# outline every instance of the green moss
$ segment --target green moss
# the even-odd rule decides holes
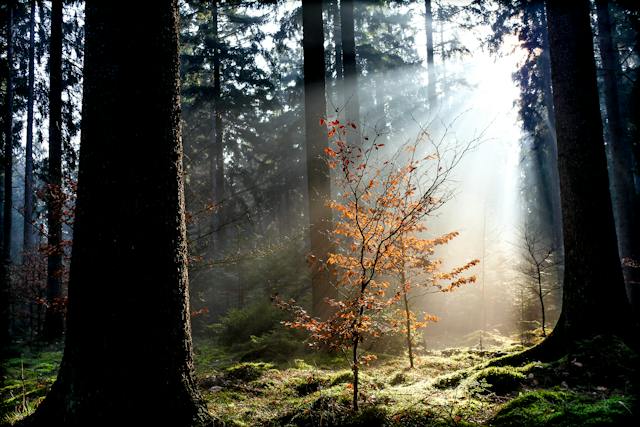
[[[546,426],[568,427],[573,426],[607,426],[632,425],[632,415],[629,409],[632,405],[631,399],[623,396],[614,396],[604,399],[596,399],[592,397],[571,392],[548,390],[540,390],[523,394],[505,405],[493,419],[490,424],[497,427],[519,426],[523,427]]]
[[[305,378],[298,378],[294,385],[294,388],[299,396],[305,396],[320,390],[329,385],[330,381],[328,377],[322,376],[314,375],[310,375]]]
[[[389,382],[390,385],[394,386],[406,383],[408,379],[406,374],[402,373],[404,372],[400,372],[393,376]]]
[[[507,366],[505,367],[490,367],[482,370],[474,374],[470,379],[473,381],[481,384],[485,382],[488,385],[487,390],[495,393],[499,395],[503,395],[511,392],[517,390],[526,379],[526,377],[519,369]]]
[[[261,377],[264,372],[275,367],[271,363],[259,362],[244,362],[232,366],[226,369],[224,374],[227,379],[238,381],[243,381],[247,382],[256,380]]]
[[[469,376],[469,370],[461,370],[449,374],[443,375],[437,378],[432,385],[434,388],[439,389],[455,388],[465,379]]]
[[[330,381],[330,385],[332,386],[340,384],[351,383],[353,380],[353,373],[350,371],[341,371],[336,374],[332,377]]]

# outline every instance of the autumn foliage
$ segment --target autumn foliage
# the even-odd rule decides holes
[[[330,144],[325,150],[327,164],[335,172],[336,198],[327,202],[334,213],[334,224],[330,233],[334,248],[324,260],[310,254],[311,267],[329,270],[336,297],[326,299],[332,313],[325,319],[314,318],[292,300],[286,301],[276,298],[277,305],[293,314],[293,320],[285,322],[287,326],[309,331],[311,345],[326,347],[349,354],[354,377],[353,388],[353,408],[358,408],[358,375],[360,366],[376,359],[375,355],[359,351],[360,344],[390,331],[405,331],[411,347],[411,332],[437,319],[430,315],[422,315],[421,320],[409,307],[409,295],[415,287],[440,292],[449,292],[476,279],[464,273],[479,262],[475,260],[450,271],[441,272],[442,262],[434,258],[435,247],[445,244],[457,235],[457,231],[432,238],[423,237],[429,233],[425,219],[444,204],[451,194],[447,187],[448,176],[468,148],[441,150],[442,141],[434,142],[424,129],[417,137],[390,154],[378,135],[372,139],[361,135],[358,146],[345,143],[347,132],[359,132],[356,124],[322,120],[321,125],[326,126]]]

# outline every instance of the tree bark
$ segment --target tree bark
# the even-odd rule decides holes
[[[34,103],[34,87],[35,73],[34,69],[35,55],[35,0],[30,0],[30,24],[29,47],[28,82],[27,114],[26,133],[25,156],[24,195],[23,245],[23,253],[28,254],[32,247],[34,234],[33,217],[33,137]]]
[[[608,0],[596,0],[599,50],[602,62],[602,71],[604,86],[604,96],[606,112],[606,125],[608,141],[607,147],[609,150],[611,162],[610,166],[611,194],[618,239],[619,254],[622,259],[640,259],[640,246],[637,221],[634,217],[633,197],[635,193],[633,173],[633,154],[625,134],[623,119],[620,109],[618,79],[621,74],[621,66],[617,51],[612,38],[613,26],[610,17]],[[623,267],[623,272],[626,279],[627,293],[637,318],[640,313],[638,289],[639,273],[637,268]]]
[[[27,425],[86,426],[138,425],[197,426],[213,424],[198,395],[192,373],[193,367],[189,312],[179,92],[178,19],[178,0],[155,1],[152,7],[143,2],[120,2],[87,1],[85,10],[86,42],[84,69],[83,114],[75,227],[71,266],[66,344],[58,377],[50,392],[33,416],[26,420]]]
[[[214,42],[213,70],[214,84],[213,90],[214,112],[214,133],[212,149],[212,172],[214,188],[213,189],[214,201],[217,205],[217,209],[213,214],[213,229],[218,232],[214,234],[219,237],[217,244],[214,244],[214,249],[220,251],[224,242],[224,232],[221,228],[224,223],[223,205],[224,201],[224,142],[223,137],[224,133],[222,116],[221,97],[221,73],[220,46],[218,26],[218,1],[214,0],[212,12],[212,26]]]
[[[47,267],[47,305],[45,317],[44,334],[45,340],[52,341],[58,339],[62,336],[64,325],[64,313],[61,306],[62,288],[62,209],[63,205],[62,193],[62,56],[63,34],[63,0],[53,0],[51,14],[51,29],[49,57],[49,76],[50,80],[49,95],[49,149],[47,187],[48,260]]]
[[[348,122],[356,123],[360,126],[360,119],[359,115],[360,105],[358,91],[358,78],[356,58],[355,33],[354,8],[354,4],[353,0],[341,0],[340,10],[341,24],[341,34],[344,75],[345,109],[345,117]],[[347,136],[348,142],[352,145],[358,142],[355,137],[354,132],[349,132]]]
[[[549,338],[564,347],[569,346],[577,340],[599,334],[624,334],[630,330],[630,314],[619,259],[610,197],[599,105],[589,12],[589,1],[569,2],[558,0],[546,0],[553,92],[556,127],[565,255],[563,306],[558,324]]]
[[[320,125],[319,121],[326,116],[325,68],[324,55],[324,37],[321,0],[302,2],[303,24],[304,84],[305,100],[305,118],[308,200],[308,210],[310,226],[310,242],[311,252],[321,264],[326,260],[331,247],[328,231],[331,227],[332,212],[325,204],[331,196],[330,171],[324,159],[324,149],[328,147],[328,140],[325,128]],[[328,307],[323,300],[331,295],[328,270],[312,268],[312,311],[314,315],[322,317],[328,315]]]
[[[2,192],[3,199],[2,214],[2,235],[0,241],[2,246],[0,252],[0,339],[0,353],[4,353],[7,349],[10,342],[10,325],[11,321],[9,300],[10,294],[10,278],[9,269],[11,261],[12,200],[13,137],[13,36],[13,23],[14,1],[10,0],[8,6],[6,27],[7,47],[7,68],[5,110],[4,151],[3,187]]]
[[[342,54],[342,34],[340,26],[340,9],[339,0],[332,0],[330,3],[330,11],[332,18],[333,27],[332,28],[333,32],[332,35],[334,43],[334,51],[335,83],[335,96],[336,108],[338,111],[343,107],[344,97],[343,61]]]
[[[433,21],[432,4],[431,0],[425,0],[425,24],[427,55],[428,86],[428,97],[430,109],[435,109],[437,106],[437,101],[435,83],[434,53],[433,32]]]

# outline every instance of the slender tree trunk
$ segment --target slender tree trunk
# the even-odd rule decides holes
[[[336,82],[335,87],[337,108],[343,107],[342,103],[344,102],[343,94],[344,90],[343,71],[342,46],[342,35],[340,25],[340,11],[339,0],[332,0],[330,4],[330,9],[332,17],[333,27],[334,53],[335,76]]]
[[[605,101],[606,113],[606,125],[608,140],[607,148],[609,149],[611,163],[610,167],[611,195],[617,231],[619,252],[621,258],[640,259],[640,246],[637,220],[634,216],[633,198],[635,193],[633,170],[633,154],[625,134],[623,119],[620,109],[618,78],[621,74],[621,67],[618,53],[612,38],[613,26],[610,17],[608,0],[596,0],[599,49],[602,62],[604,89],[603,93]],[[637,318],[640,313],[638,287],[640,273],[637,268],[623,267],[627,285],[627,293]]]
[[[544,297],[542,285],[542,274],[538,266],[536,271],[537,275],[537,283],[538,287],[537,291],[541,308],[541,317],[542,333],[543,337],[547,337],[546,330],[546,317],[544,301]]]
[[[10,294],[10,278],[9,269],[11,261],[12,200],[13,137],[13,29],[13,23],[14,1],[10,0],[8,6],[6,27],[7,47],[7,69],[5,109],[4,150],[4,162],[3,179],[2,234],[0,256],[0,343],[0,354],[5,352],[11,340],[10,335],[10,326],[11,322],[9,298]]]
[[[324,43],[324,37],[321,0],[302,2],[303,24],[304,82],[305,98],[305,120],[308,192],[308,210],[310,226],[310,240],[311,252],[321,264],[326,260],[331,247],[328,231],[331,227],[331,211],[326,205],[326,201],[331,197],[330,172],[324,158],[324,150],[328,145],[326,130],[318,123],[326,114]],[[324,299],[332,294],[330,287],[328,271],[312,268],[312,309],[315,316],[326,316],[329,307],[324,303]]]
[[[30,0],[30,25],[28,81],[27,116],[26,131],[25,160],[24,195],[23,247],[23,253],[28,256],[33,244],[34,231],[33,224],[33,139],[34,101],[34,87],[35,73],[34,69],[35,55],[35,0]]]
[[[554,342],[565,348],[579,339],[602,333],[622,334],[630,330],[630,311],[626,298],[618,253],[611,205],[597,89],[588,0],[569,2],[558,0],[546,0],[554,103],[558,152],[558,164],[561,194],[565,256],[564,287],[562,312],[558,324],[548,339],[548,347]]]
[[[427,55],[428,86],[428,97],[430,109],[435,109],[437,106],[437,102],[435,82],[434,52],[433,33],[433,21],[432,4],[431,0],[425,0],[425,24]]]
[[[193,377],[192,346],[190,333],[181,136],[180,125],[178,31],[178,0],[155,1],[152,8],[146,2],[128,2],[124,14],[121,2],[88,1],[86,5],[86,44],[84,68],[83,113],[77,199],[69,290],[68,323],[65,350],[58,377],[47,397],[26,424],[38,426],[93,426],[138,425],[194,426],[213,425],[198,395]]]
[[[64,314],[60,303],[62,294],[62,210],[63,204],[62,193],[62,62],[63,26],[63,0],[52,0],[49,69],[50,84],[49,93],[49,151],[47,184],[48,188],[47,212],[48,232],[48,246],[49,250],[47,276],[47,305],[44,335],[45,339],[50,341],[58,339],[62,336],[64,324]]]
[[[352,408],[355,412],[359,410],[358,402],[359,386],[359,372],[358,353],[358,349],[360,338],[357,333],[353,341],[352,350],[352,361],[353,383]]]
[[[405,286],[406,280],[404,270],[401,275],[402,276],[403,290],[403,301],[405,313],[406,330],[406,334],[408,353],[410,365],[410,368],[414,368],[413,344],[413,340],[411,330],[411,319],[408,298]]]
[[[214,84],[213,90],[214,112],[214,132],[212,148],[212,166],[214,203],[218,204],[218,208],[213,214],[213,229],[217,230],[218,241],[216,246],[214,243],[214,249],[221,251],[224,241],[224,232],[222,228],[224,221],[224,211],[223,207],[224,199],[224,140],[223,141],[224,131],[222,118],[221,93],[221,76],[220,45],[218,26],[218,1],[214,0],[212,11],[212,25],[214,44],[213,70]]]
[[[354,8],[354,0],[341,0],[340,13],[342,50],[344,71],[344,81],[345,103],[346,101],[345,111],[346,121],[360,125],[359,109],[360,111],[360,104],[358,92],[358,78],[356,58],[355,33]],[[352,131],[347,135],[351,145],[356,141]]]

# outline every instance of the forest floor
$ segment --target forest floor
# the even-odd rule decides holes
[[[259,361],[239,362],[226,349],[199,341],[195,353],[197,381],[211,413],[230,426],[572,426],[635,425],[636,402],[632,388],[638,381],[638,356],[620,342],[595,338],[571,355],[551,363],[532,362],[523,366],[487,367],[488,361],[522,349],[514,346],[486,351],[464,348],[420,352],[414,369],[408,369],[407,357],[383,355],[361,370],[360,412],[355,413],[350,409],[352,394],[352,373],[343,357],[307,353],[298,359],[276,362]],[[25,351],[21,357],[9,360],[5,365],[10,378],[0,390],[0,423],[13,423],[34,410],[54,380],[61,353],[50,347],[35,351]]]

